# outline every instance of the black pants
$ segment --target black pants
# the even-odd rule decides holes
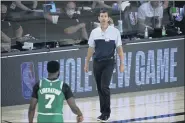
[[[111,111],[110,106],[110,89],[109,87],[112,75],[114,69],[114,65],[115,63],[113,59],[110,60],[96,61],[93,62],[93,71],[95,79],[97,86],[100,102],[100,112],[105,115],[110,115]]]

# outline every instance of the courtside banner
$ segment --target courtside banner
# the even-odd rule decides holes
[[[31,96],[32,88],[36,82],[43,78],[46,78],[48,74],[46,67],[48,61],[52,60],[56,60],[60,62],[60,80],[66,82],[71,88],[74,93],[75,97],[80,98],[88,97],[97,96],[97,92],[96,85],[94,80],[92,66],[93,63],[92,58],[89,65],[89,72],[85,74],[84,69],[85,59],[87,52],[87,48],[73,48],[75,49],[63,50],[59,50],[47,52],[40,52],[31,54],[22,54],[13,56],[3,57],[1,59],[2,73],[1,71],[2,79],[2,106],[16,105],[21,104],[27,104]],[[110,85],[112,95],[113,94],[140,91],[158,89],[162,89],[171,87],[184,86],[184,38],[175,38],[173,39],[148,41],[142,42],[128,43],[123,46],[124,50],[124,73],[119,73],[119,58],[116,54],[115,67]]]

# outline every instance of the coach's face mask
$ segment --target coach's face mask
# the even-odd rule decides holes
[[[71,16],[72,15],[76,12],[75,11],[74,9],[69,9],[68,11],[67,9],[67,14]]]

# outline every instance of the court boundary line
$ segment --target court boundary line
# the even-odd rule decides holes
[[[185,112],[181,112],[177,113],[165,114],[161,115],[151,116],[139,118],[135,118],[124,120],[115,121],[111,121],[111,123],[115,123],[120,122],[118,123],[122,122],[121,123],[125,122],[123,123],[130,122],[141,121],[146,120],[157,119],[161,118],[170,117],[176,116],[185,115]]]
[[[152,116],[137,118],[135,118],[123,120],[114,121],[110,121],[110,123],[118,123],[116,122],[121,123],[119,122],[123,123],[124,121],[124,123],[128,122],[141,121],[146,120],[157,119],[161,118],[170,117],[176,116],[185,115],[185,112],[181,112],[177,113],[166,114],[160,115]],[[4,122],[9,123],[13,123],[13,122],[5,120],[3,120]],[[172,122],[174,123],[180,122],[179,123],[183,122],[181,121],[176,121],[178,122]]]

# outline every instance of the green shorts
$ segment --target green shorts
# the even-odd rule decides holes
[[[38,114],[37,121],[37,123],[44,123],[42,122],[47,123],[63,123],[64,122],[63,119],[63,115],[44,115]]]

